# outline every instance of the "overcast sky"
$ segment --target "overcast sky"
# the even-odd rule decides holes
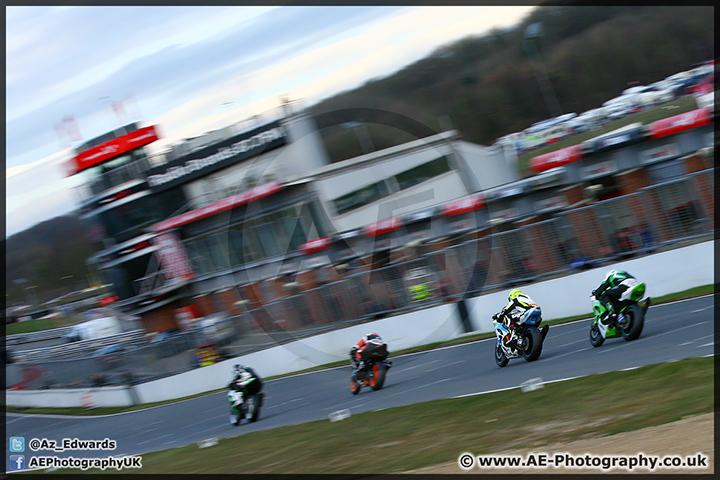
[[[150,145],[150,150],[162,150],[165,145],[231,124],[277,106],[282,95],[301,100],[308,106],[342,91],[362,85],[368,79],[386,76],[431,53],[439,46],[466,37],[516,25],[533,7],[347,7],[6,7],[6,237],[43,221],[76,209],[78,198],[72,188],[77,182],[76,177],[65,178],[60,164],[72,156],[69,147],[79,145],[62,133],[63,117],[72,116],[84,141],[135,120],[144,125],[159,125],[163,139]]]

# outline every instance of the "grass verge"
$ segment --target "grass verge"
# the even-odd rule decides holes
[[[81,321],[80,317],[71,316],[69,317],[61,317],[45,319],[38,319],[30,320],[8,324],[5,327],[5,335],[21,334],[47,330],[73,325]]]
[[[37,414],[95,415],[102,415],[127,412],[164,405],[225,391],[224,387],[222,388],[178,399],[126,407],[71,408],[25,408],[6,406],[6,412]],[[468,335],[445,342],[439,342],[420,346],[398,351],[392,352],[392,356],[431,350],[437,348],[466,343],[493,337],[495,332]],[[707,285],[653,298],[653,305],[697,297],[714,293],[714,285]],[[300,371],[266,378],[266,381],[304,373],[347,365],[348,361],[340,361],[314,367]],[[549,320],[543,323],[555,325],[589,318],[590,312],[588,314]]]
[[[610,372],[547,385],[540,389],[525,393],[517,389],[470,397],[434,401],[354,415],[345,420],[333,423],[327,420],[251,433],[221,440],[215,446],[199,449],[197,444],[143,455],[142,468],[134,473],[152,474],[169,473],[202,474],[239,473],[395,473],[455,461],[460,453],[489,454],[512,449],[541,447],[549,444],[610,435],[675,421],[714,410],[714,358],[695,358],[675,362],[651,365],[628,371]],[[242,462],[238,462],[238,452],[242,452]]]

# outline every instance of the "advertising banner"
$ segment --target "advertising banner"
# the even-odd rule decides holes
[[[184,248],[177,234],[173,232],[168,232],[153,238],[151,242],[157,246],[156,254],[158,255],[163,274],[168,282],[175,279],[188,280],[194,277],[191,265]]]

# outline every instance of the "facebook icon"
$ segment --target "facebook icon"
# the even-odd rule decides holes
[[[23,470],[24,466],[25,458],[24,460],[24,455],[11,455],[10,458],[10,470]]]

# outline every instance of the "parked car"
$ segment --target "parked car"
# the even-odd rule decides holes
[[[620,119],[633,112],[635,105],[628,103],[622,103],[620,104],[615,104],[607,107],[606,111],[606,115],[608,119],[615,120]]]
[[[96,339],[118,334],[122,332],[120,321],[115,317],[103,317],[73,325],[70,329],[64,336],[66,342],[71,342],[83,340]]]

